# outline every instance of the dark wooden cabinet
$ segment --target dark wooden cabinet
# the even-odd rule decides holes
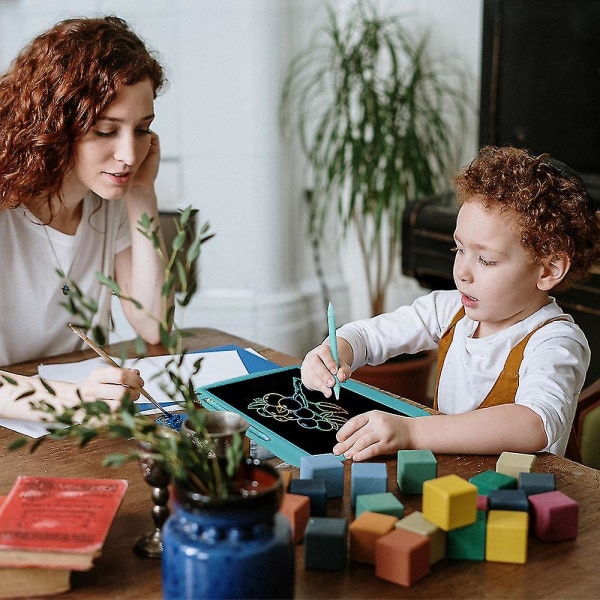
[[[600,208],[600,0],[484,0],[483,24],[479,145],[511,145],[529,149],[536,153],[548,153],[569,165],[580,173],[596,206]],[[454,288],[452,277],[453,255],[450,251],[457,209],[453,192],[432,198],[421,199],[409,205],[404,212],[402,261],[403,273],[415,277],[423,286],[435,289]],[[586,334],[592,350],[592,360],[586,383],[591,383],[600,377],[600,266],[591,273],[591,279],[565,292],[555,294],[562,307],[571,314]]]

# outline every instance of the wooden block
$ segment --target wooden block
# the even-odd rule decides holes
[[[550,473],[534,472],[522,473],[519,476],[519,480],[518,487],[525,492],[527,496],[554,491],[556,490],[556,482],[554,474]]]
[[[351,469],[351,503],[354,508],[356,504],[356,497],[361,494],[380,493],[387,492],[387,467],[385,463],[353,463]]]
[[[352,522],[349,527],[350,549],[350,558],[352,561],[375,565],[375,546],[377,539],[393,530],[398,519],[393,516],[370,512],[364,512]]]
[[[526,494],[523,490],[511,489],[501,489],[497,490],[490,490],[488,497],[489,499],[489,510],[510,510],[528,512],[529,510],[529,502]]]
[[[477,511],[477,517],[475,523],[456,529],[448,531],[446,541],[446,555],[448,559],[460,560],[483,561],[486,555],[486,533],[487,513],[484,511]]]
[[[452,474],[423,482],[423,497],[422,510],[424,517],[445,531],[465,526],[476,522],[478,488],[456,474]]]
[[[346,518],[333,518],[313,517],[309,520],[305,534],[304,551],[305,569],[331,570],[341,570],[346,567],[348,554],[348,526]]]
[[[396,528],[403,528],[423,535],[427,535],[430,539],[430,564],[434,564],[446,556],[446,533],[425,518],[419,510],[414,512],[399,520],[395,525]]]
[[[292,538],[295,545],[303,539],[306,527],[310,518],[310,500],[308,496],[284,493],[279,511],[287,518],[290,523],[292,532]]]
[[[357,518],[363,512],[367,511],[391,515],[399,519],[404,516],[404,506],[396,496],[390,492],[384,492],[373,494],[362,494],[356,497],[356,514]]]
[[[380,578],[403,586],[408,587],[428,574],[430,570],[430,537],[402,528],[396,528],[391,532],[379,538],[376,543],[375,554],[375,575]]]
[[[558,490],[529,496],[532,513],[534,534],[543,542],[554,542],[576,538],[578,531],[578,522],[579,506],[577,502]]]
[[[488,495],[489,491],[493,489],[516,489],[517,485],[517,479],[499,472],[491,470],[487,470],[470,478],[469,481],[470,482],[477,486],[480,495]]]
[[[521,511],[490,510],[488,514],[486,545],[486,561],[524,564],[527,559],[527,549],[529,514]]]
[[[326,484],[327,498],[337,498],[343,496],[344,480],[344,467],[342,463],[333,453],[325,454],[302,456],[300,466],[300,479],[323,479]]]
[[[280,469],[278,469],[278,473],[279,473],[282,480],[283,488],[284,491],[287,491],[289,487],[290,482],[292,478],[292,471],[288,470]]]
[[[489,497],[486,495],[478,495],[477,500],[477,510],[480,511],[487,511],[489,508]]]
[[[531,454],[527,454],[508,452],[503,452],[499,457],[496,466],[496,471],[512,477],[518,480],[520,472],[532,472],[534,469],[536,461],[536,456]]]
[[[421,494],[423,489],[423,482],[437,477],[437,461],[431,450],[399,450],[397,456],[397,482],[402,493],[409,494]]]
[[[310,500],[310,510],[311,516],[319,516],[323,517],[327,516],[327,500],[326,485],[324,479],[291,479],[289,487],[289,493],[308,496]]]

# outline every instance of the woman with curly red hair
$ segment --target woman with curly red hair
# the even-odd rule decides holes
[[[81,349],[82,342],[68,329],[69,314],[63,305],[75,282],[85,297],[98,301],[97,326],[106,329],[110,318],[111,290],[99,283],[96,272],[115,279],[124,295],[138,299],[143,310],[124,300],[123,311],[136,332],[149,343],[158,343],[164,266],[151,242],[136,229],[143,213],[158,221],[157,199],[154,188],[160,157],[159,138],[152,130],[155,97],[164,84],[164,70],[139,37],[118,17],[67,19],[35,38],[16,58],[0,80],[0,250],[3,260],[0,306],[3,315],[0,327],[0,365]],[[109,367],[96,370],[78,389],[84,399],[106,398],[116,406],[127,386],[139,387],[142,383],[137,371]],[[0,386],[0,415],[36,419],[27,402],[12,401],[23,391],[10,385]],[[76,386],[52,381],[59,400],[68,406],[78,402]],[[27,381],[43,398],[45,389],[33,379]]]
[[[584,278],[600,259],[600,216],[577,173],[548,155],[536,156],[519,149],[487,147],[454,178],[460,208],[454,235],[455,247],[454,279],[457,290],[433,292],[396,311],[342,326],[337,332],[339,371],[333,359],[328,340],[309,352],[302,363],[303,384],[330,397],[335,374],[341,382],[348,380],[353,370],[365,364],[379,364],[396,355],[438,348],[438,367],[434,407],[446,414],[411,418],[375,411],[352,418],[339,430],[334,453],[357,461],[403,449],[427,449],[442,453],[498,454],[505,451],[530,453],[545,450],[564,456],[578,399],[591,358],[586,337],[570,316],[564,313],[549,293]]]

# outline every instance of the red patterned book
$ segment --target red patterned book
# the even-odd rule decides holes
[[[103,544],[121,503],[128,485],[125,480],[19,476],[0,508],[0,567],[38,567],[69,570],[87,570],[93,566],[93,560],[100,555]]]

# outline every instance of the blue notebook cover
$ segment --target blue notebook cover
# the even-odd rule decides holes
[[[190,352],[190,354],[202,352],[236,351],[249,374],[261,372],[278,368],[277,364],[243,348],[232,344],[228,345],[197,350]],[[150,402],[137,402],[140,411],[151,410],[155,408]],[[167,409],[177,409],[178,405],[173,402],[167,401],[160,404]]]

